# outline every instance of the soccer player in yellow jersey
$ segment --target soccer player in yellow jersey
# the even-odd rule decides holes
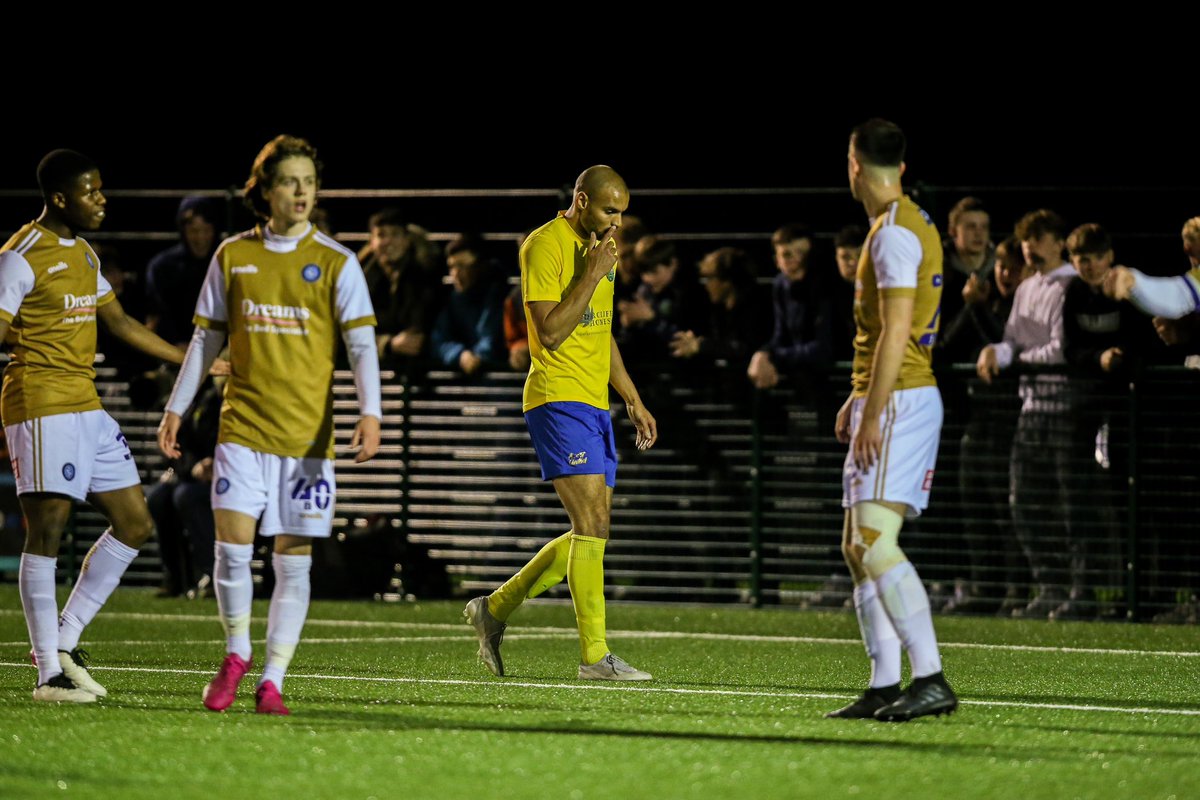
[[[302,138],[279,136],[267,144],[257,156],[245,188],[246,203],[264,221],[254,229],[224,241],[214,256],[196,307],[196,330],[159,430],[159,446],[168,456],[178,456],[176,434],[206,369],[228,338],[232,371],[226,386],[214,463],[212,498],[216,534],[214,584],[227,641],[225,661],[202,695],[206,708],[221,712],[235,701],[238,685],[251,666],[250,620],[252,589],[250,562],[255,531],[274,539],[273,564],[276,582],[269,609],[265,665],[255,693],[258,713],[289,714],[281,695],[285,673],[297,646],[309,605],[312,539],[330,536],[334,507],[332,379],[339,332],[345,342],[354,374],[361,414],[350,445],[360,448],[355,460],[362,463],[377,454],[380,438],[381,403],[373,308],[356,255],[316,229],[310,220],[319,186],[320,165],[314,148]]]
[[[855,584],[854,603],[872,668],[869,688],[858,700],[826,716],[900,721],[955,711],[958,701],[944,678],[927,594],[913,566],[897,544],[903,519],[915,517],[927,506],[934,470],[943,414],[941,398],[931,369],[931,355],[938,329],[943,260],[940,237],[929,216],[901,191],[906,141],[902,131],[892,123],[875,118],[855,128],[850,137],[847,172],[853,197],[862,202],[872,223],[860,257],[856,280],[853,391],[836,418],[837,439],[850,445],[843,472],[845,519],[842,551]],[[914,679],[906,691],[900,692],[900,646],[907,652]]]
[[[652,677],[609,652],[606,637],[602,560],[609,530],[617,461],[609,403],[609,384],[620,394],[636,430],[636,447],[645,450],[657,441],[656,421],[643,405],[611,334],[617,247],[614,237],[630,200],[624,180],[608,166],[592,166],[576,179],[571,207],[529,235],[520,251],[522,294],[528,326],[531,364],[524,390],[523,410],[544,480],[551,481],[570,519],[572,529],[544,546],[526,566],[489,596],[472,599],[463,614],[476,629],[482,662],[497,677],[505,674],[499,650],[508,617],[527,598],[534,597],[567,577],[580,633],[581,655],[578,678],[644,682]]]
[[[44,158],[36,171],[45,206],[40,218],[25,225],[0,250],[0,335],[11,347],[11,359],[5,371],[0,408],[27,533],[19,573],[19,589],[39,674],[34,700],[92,702],[108,693],[86,670],[87,654],[78,648],[81,633],[106,601],[153,528],[136,467],[117,423],[103,411],[94,385],[97,317],[119,338],[145,353],[179,364],[184,354],[127,315],[100,272],[99,258],[80,232],[99,229],[107,208],[99,171],[91,160],[75,151],[55,150]],[[55,594],[56,556],[74,501],[86,500],[103,514],[111,525],[88,553],[75,588],[59,617]]]

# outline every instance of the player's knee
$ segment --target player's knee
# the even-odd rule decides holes
[[[898,537],[903,521],[902,515],[880,504],[871,502],[862,502],[853,508],[853,544],[863,548],[862,567],[870,578],[877,579],[893,567],[907,559],[898,544]]]
[[[146,513],[129,520],[122,521],[120,525],[114,524],[111,529],[114,537],[123,544],[135,549],[139,549],[151,538],[155,530],[153,519]]]
[[[594,538],[607,539],[609,535],[609,516],[604,509],[593,509],[581,515],[582,519],[573,521],[573,530],[575,534]]]

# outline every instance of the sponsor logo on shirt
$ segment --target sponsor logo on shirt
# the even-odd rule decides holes
[[[252,265],[239,265],[231,267],[231,274],[256,274],[258,271],[258,266],[250,264]]]
[[[97,299],[97,295],[77,295],[66,293],[63,296],[63,308],[66,313],[63,319],[63,323],[72,324],[94,322],[95,316]]]
[[[249,298],[242,300],[242,312],[249,332],[284,334],[291,335],[306,335],[304,322],[311,318],[310,310],[302,306],[290,306],[267,303],[261,303]]]
[[[567,459],[569,466],[579,466],[587,464],[588,459],[586,451],[581,451],[578,453],[567,453]]]
[[[59,261],[56,265],[51,267],[47,270],[47,274],[52,274],[68,269],[68,265],[64,262]]]

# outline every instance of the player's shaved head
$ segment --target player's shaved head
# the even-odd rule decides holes
[[[574,187],[574,194],[582,192],[591,197],[601,194],[606,190],[613,190],[620,194],[627,194],[628,190],[623,178],[613,169],[605,165],[595,165],[583,171],[578,177]]]

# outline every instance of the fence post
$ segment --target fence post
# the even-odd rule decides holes
[[[1132,377],[1129,384],[1127,409],[1128,413],[1128,473],[1126,527],[1126,569],[1127,619],[1133,621],[1139,620],[1139,577],[1140,563],[1138,551],[1138,507],[1139,475],[1138,450],[1137,445],[1140,434],[1138,427],[1139,410],[1137,377]]]
[[[762,476],[761,472],[762,462],[761,390],[755,388],[752,394],[751,418],[752,422],[752,445],[750,471],[751,524],[750,529],[750,590],[752,606],[759,609],[762,605]]]

